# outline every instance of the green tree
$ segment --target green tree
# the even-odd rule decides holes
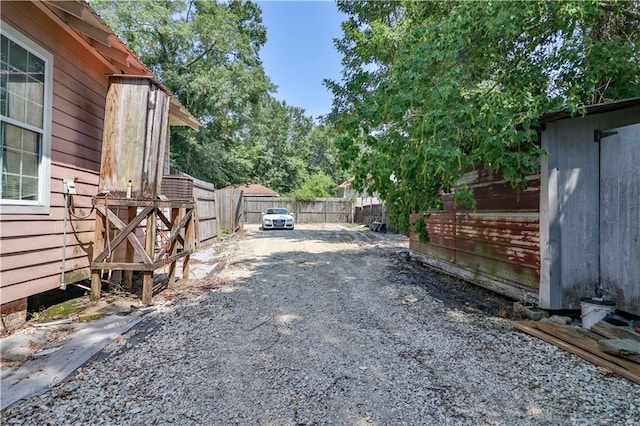
[[[329,119],[341,134],[337,142],[341,164],[354,172],[356,188],[379,192],[389,205],[397,222],[404,229],[408,229],[410,214],[440,208],[440,194],[453,188],[464,172],[479,166],[499,170],[517,187],[523,185],[525,174],[537,168],[537,159],[543,154],[537,142],[536,119],[545,111],[562,108],[578,113],[587,104],[640,95],[639,2],[433,2],[391,1],[359,2],[338,1],[339,8],[350,16],[343,26],[343,38],[335,42],[343,57],[344,70],[342,82],[326,81],[327,86],[334,92],[334,107]],[[461,186],[456,193],[458,201],[473,201],[470,192]]]
[[[339,167],[338,162],[338,157],[335,142],[337,135],[333,127],[327,124],[320,124],[313,127],[309,139],[309,157],[307,162],[309,173],[314,174],[320,173],[329,176],[333,182],[343,182],[348,176],[347,171]]]
[[[253,119],[253,114],[260,102],[274,87],[264,72],[259,57],[259,49],[266,41],[266,28],[262,25],[260,8],[254,3],[234,0],[227,2],[181,0],[124,2],[117,0],[93,0],[91,5],[178,98],[202,122],[202,130],[198,133],[184,129],[174,130],[171,135],[172,164],[183,171],[221,186],[234,181],[247,173],[249,169],[244,158],[236,162],[236,153],[247,154],[237,138],[241,128]]]
[[[300,200],[307,201],[313,201],[319,198],[333,197],[336,184],[331,177],[321,172],[318,172],[308,177],[299,188],[293,191],[291,195]]]
[[[249,180],[263,184],[281,193],[289,193],[303,182],[307,175],[307,162],[309,154],[309,136],[313,127],[312,119],[305,115],[301,108],[289,106],[271,97],[266,97],[258,108],[252,122],[248,124],[244,138],[252,147],[251,151],[254,156],[250,173]]]

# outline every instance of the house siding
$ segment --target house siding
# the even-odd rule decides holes
[[[99,175],[105,101],[108,81],[107,76],[113,71],[88,52],[86,48],[33,4],[29,2],[8,2],[2,1],[2,20],[54,54],[51,157],[50,208],[48,214],[0,214],[0,267],[1,279],[0,287],[1,303],[4,304],[60,286],[62,251],[64,240],[64,196],[62,192],[62,179],[75,178],[78,195],[73,196],[73,203],[79,214],[86,214],[91,205],[91,197],[97,193]],[[71,282],[88,276],[94,232],[94,214],[87,220],[70,219],[67,227],[66,248],[66,281]]]

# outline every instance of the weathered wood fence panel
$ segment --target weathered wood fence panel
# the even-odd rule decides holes
[[[325,198],[310,202],[296,200],[295,198],[263,196],[248,196],[244,198],[244,209],[245,223],[254,224],[259,224],[261,219],[261,215],[267,208],[276,207],[283,207],[289,209],[293,214],[297,223],[350,223],[353,221],[352,214],[352,203],[350,200],[341,198]]]
[[[244,221],[243,216],[245,212],[243,198],[243,190],[217,190],[215,193],[216,202],[218,209],[218,226],[220,230],[228,230],[235,232],[242,228]]]
[[[219,231],[216,204],[215,189],[214,184],[193,178],[193,195],[196,203],[197,219],[196,223],[198,239],[200,243],[205,243],[215,238],[219,235]]]
[[[372,204],[370,205],[364,205],[361,207],[355,207],[354,222],[360,224],[369,225],[373,222],[378,222],[386,224],[387,229],[390,229],[391,227],[389,220],[389,214],[388,207],[383,204]]]
[[[248,196],[244,198],[244,211],[245,223],[252,224],[259,224],[261,220],[261,214],[264,213],[267,208],[278,207],[283,207],[288,209],[292,212],[294,212],[294,204],[295,200],[288,198],[269,196]],[[299,218],[295,217],[296,221]]]

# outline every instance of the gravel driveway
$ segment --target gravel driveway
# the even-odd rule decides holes
[[[327,225],[299,225],[295,231],[259,231],[256,226],[225,242],[226,267],[213,278],[194,282],[200,290],[180,293],[169,299],[158,299],[143,321],[66,381],[39,396],[21,402],[2,412],[2,424],[195,424],[218,425],[243,424],[278,425],[323,424],[352,425],[449,424],[564,425],[581,424],[636,425],[640,420],[640,387],[619,377],[610,377],[591,364],[542,341],[512,329],[506,316],[509,300],[493,299],[476,290],[461,296],[460,283],[437,274],[402,256],[408,245],[406,237]]]

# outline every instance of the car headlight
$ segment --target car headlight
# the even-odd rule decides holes
[[[266,224],[270,224],[272,223],[271,219],[264,219],[264,223]]]

